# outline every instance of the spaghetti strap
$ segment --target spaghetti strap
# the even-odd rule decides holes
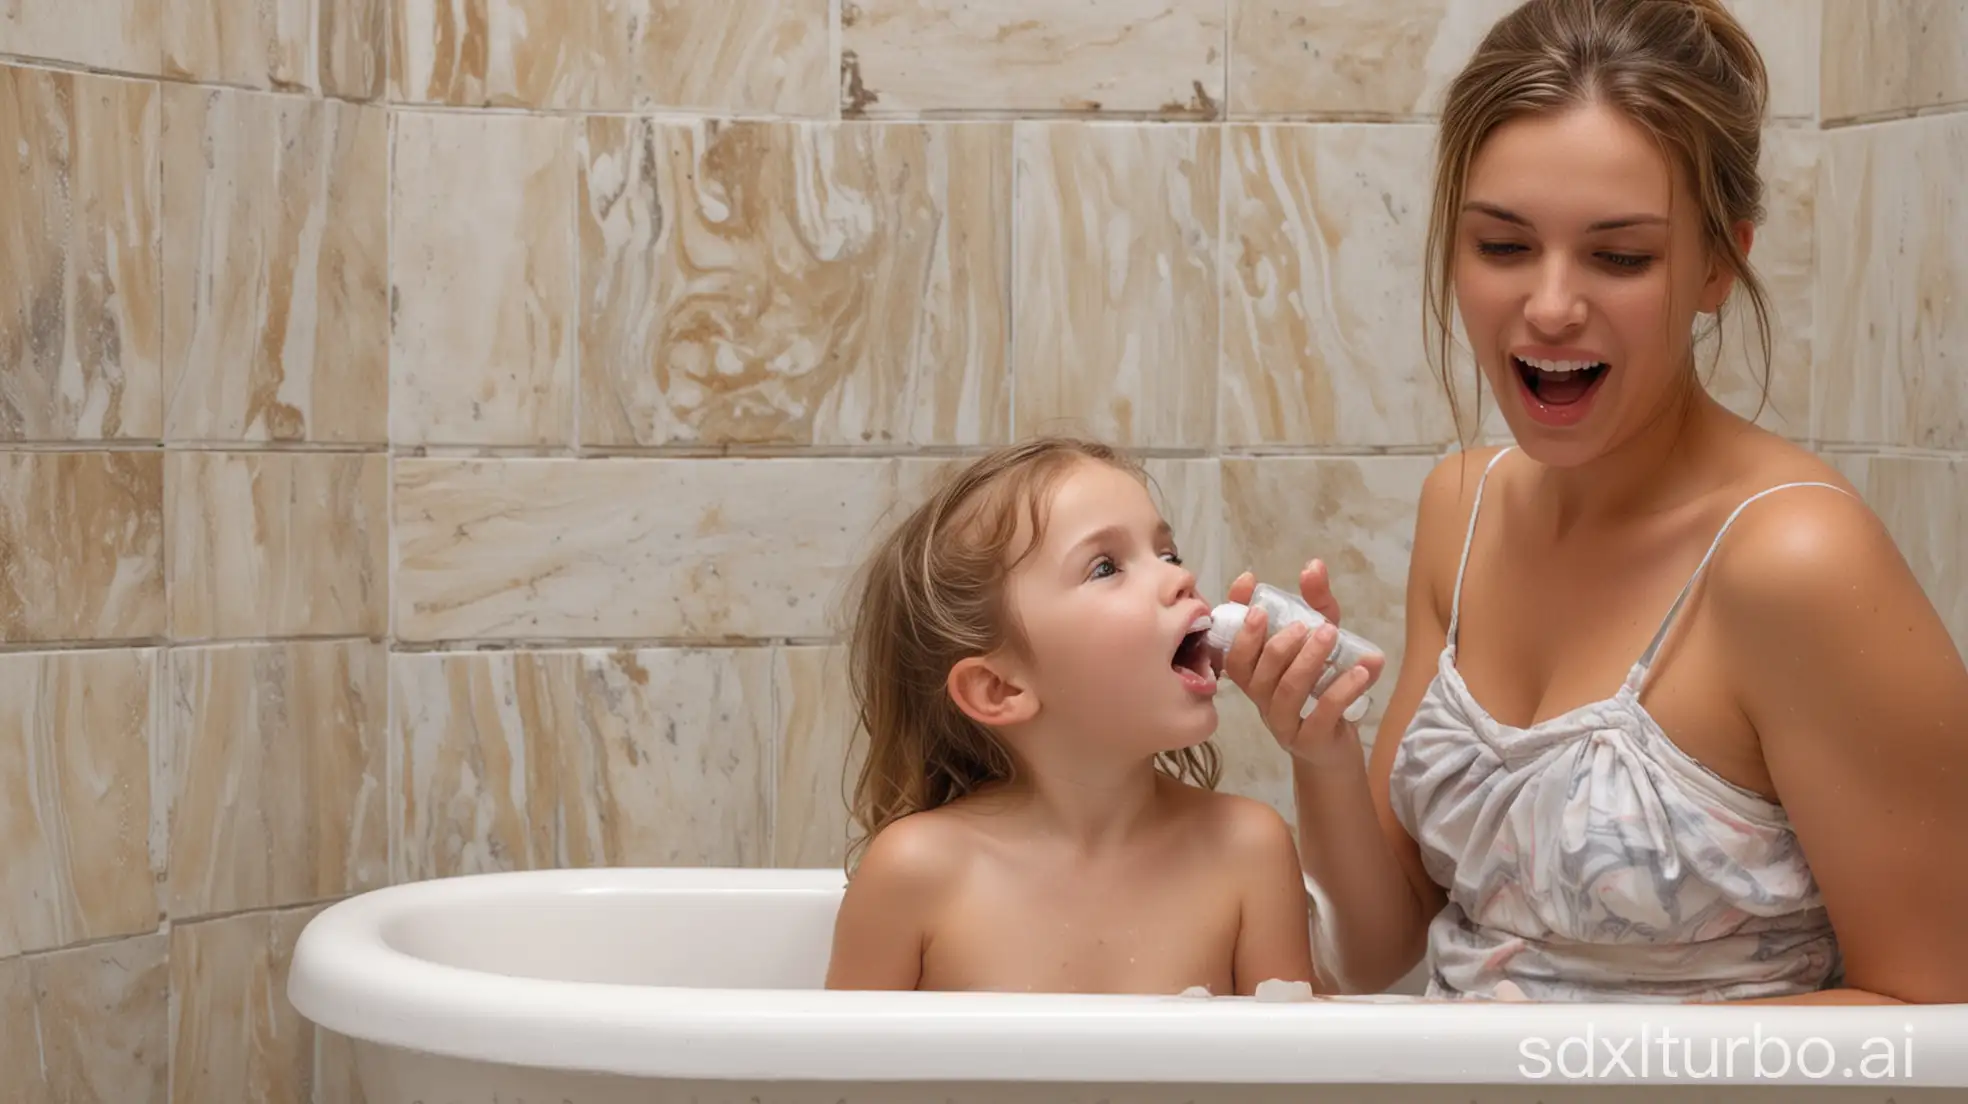
[[[1635,690],[1643,682],[1670,630],[1677,619],[1693,589],[1717,551],[1728,530],[1748,506],[1769,495],[1785,489],[1804,487],[1821,487],[1844,493],[1843,489],[1828,483],[1811,481],[1801,481],[1772,486],[1749,497],[1734,509],[1717,532],[1705,554],[1683,587],[1659,626],[1656,633],[1635,668]]]
[[[1478,484],[1472,505],[1456,577],[1452,600],[1451,620],[1448,627],[1446,641],[1453,654],[1456,645],[1459,623],[1460,601],[1467,564],[1473,542],[1473,538],[1486,484],[1491,472],[1504,455],[1514,450],[1514,446],[1506,446],[1498,451],[1486,465]]]

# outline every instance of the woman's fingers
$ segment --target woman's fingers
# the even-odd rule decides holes
[[[1324,748],[1334,743],[1332,738],[1337,732],[1347,710],[1366,690],[1372,681],[1372,674],[1363,667],[1356,667],[1337,677],[1301,724],[1292,746],[1302,752]]]
[[[1301,715],[1314,687],[1326,669],[1337,636],[1331,626],[1322,626],[1311,634],[1282,675],[1266,707],[1267,726],[1275,733],[1288,736],[1300,729]]]
[[[1255,577],[1250,571],[1242,572],[1231,584],[1226,597],[1227,601],[1243,604],[1248,603],[1256,585]]]
[[[1336,625],[1340,623],[1340,608],[1331,591],[1329,573],[1323,561],[1315,559],[1308,562],[1301,573],[1299,583],[1301,594],[1305,601],[1329,621]]]
[[[1302,626],[1290,625],[1265,642],[1252,673],[1246,695],[1258,708],[1261,715],[1268,716],[1272,699],[1277,691],[1278,683],[1304,644],[1306,635]]]

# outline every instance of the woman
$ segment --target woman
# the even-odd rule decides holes
[[[1497,25],[1451,89],[1445,106],[1430,241],[1431,314],[1444,350],[1451,302],[1516,444],[1451,456],[1424,482],[1408,584],[1405,658],[1369,763],[1342,712],[1378,677],[1372,669],[1338,680],[1303,721],[1298,715],[1330,644],[1289,630],[1267,644],[1254,617],[1224,662],[1293,759],[1303,865],[1319,896],[1322,953],[1349,991],[1384,990],[1427,956],[1430,995],[1491,997],[1517,989],[1531,999],[1871,1003],[1968,1001],[1968,668],[1888,535],[1851,486],[1815,456],[1733,415],[1702,389],[1693,365],[1696,322],[1742,294],[1763,318],[1763,292],[1747,259],[1760,209],[1758,154],[1766,75],[1754,45],[1718,0],[1533,0]],[[1324,569],[1313,563],[1300,581],[1307,600],[1338,621]]]

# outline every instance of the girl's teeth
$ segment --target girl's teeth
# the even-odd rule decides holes
[[[1199,616],[1192,624],[1189,632],[1199,632],[1208,630],[1212,624],[1212,619],[1210,615],[1206,614]]]
[[[1565,360],[1547,360],[1527,357],[1519,358],[1530,366],[1544,372],[1556,374],[1567,374],[1599,366],[1597,362]]]

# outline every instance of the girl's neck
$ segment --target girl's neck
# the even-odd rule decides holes
[[[1077,851],[1096,852],[1127,842],[1152,816],[1160,796],[1160,775],[1151,759],[1103,760],[1083,756],[1067,762],[1063,756],[1042,757],[1036,762],[1027,757],[1021,777],[1013,789],[1017,799],[1042,833],[1068,841]]]

